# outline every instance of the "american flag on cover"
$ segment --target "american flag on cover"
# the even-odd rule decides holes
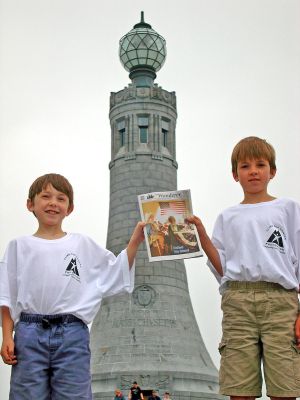
[[[188,213],[187,212],[186,205],[185,201],[171,201],[169,202],[161,202],[159,203],[161,216],[162,215],[171,214],[180,214],[180,215]]]

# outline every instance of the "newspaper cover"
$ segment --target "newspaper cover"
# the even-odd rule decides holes
[[[141,219],[148,224],[144,227],[145,241],[150,262],[155,261],[181,259],[203,256],[199,238],[195,225],[186,223],[184,219],[192,214],[192,207],[190,190],[182,190],[180,191],[156,192],[138,195]]]

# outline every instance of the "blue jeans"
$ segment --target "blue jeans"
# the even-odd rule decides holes
[[[68,323],[52,324],[47,327],[43,327],[42,323],[20,321],[16,326],[15,335],[15,350],[18,363],[12,367],[10,394],[9,400],[76,400],[81,399],[92,400],[91,387],[89,333],[88,327],[82,322],[74,322]]]

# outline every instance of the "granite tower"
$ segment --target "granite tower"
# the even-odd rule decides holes
[[[136,260],[136,270],[135,287],[133,294],[112,297],[104,300],[92,326],[91,335],[93,394],[95,399],[112,400],[114,388],[119,387],[127,395],[132,382],[136,380],[143,389],[145,400],[153,388],[162,393],[167,389],[175,400],[219,399],[217,371],[206,349],[197,325],[189,294],[184,261],[174,261],[149,263],[145,247],[141,247]],[[156,73],[162,66],[166,57],[166,42],[144,19],[142,12],[141,19],[120,41],[119,57],[132,82],[126,87],[110,96],[111,149],[110,174],[110,204],[107,248],[117,254],[125,247],[136,223],[140,218],[136,195],[153,191],[177,190],[176,138],[175,134],[177,114],[175,93],[163,89],[155,83]]]

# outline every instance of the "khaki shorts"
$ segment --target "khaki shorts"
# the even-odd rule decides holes
[[[220,375],[220,393],[229,396],[261,396],[262,378],[261,363],[263,363],[264,375],[268,396],[281,397],[300,397],[300,351],[295,345],[294,326],[298,313],[298,293],[294,290],[287,290],[278,284],[265,282],[228,282],[228,288],[222,297],[223,319],[222,323],[223,335],[219,348],[221,356]]]

